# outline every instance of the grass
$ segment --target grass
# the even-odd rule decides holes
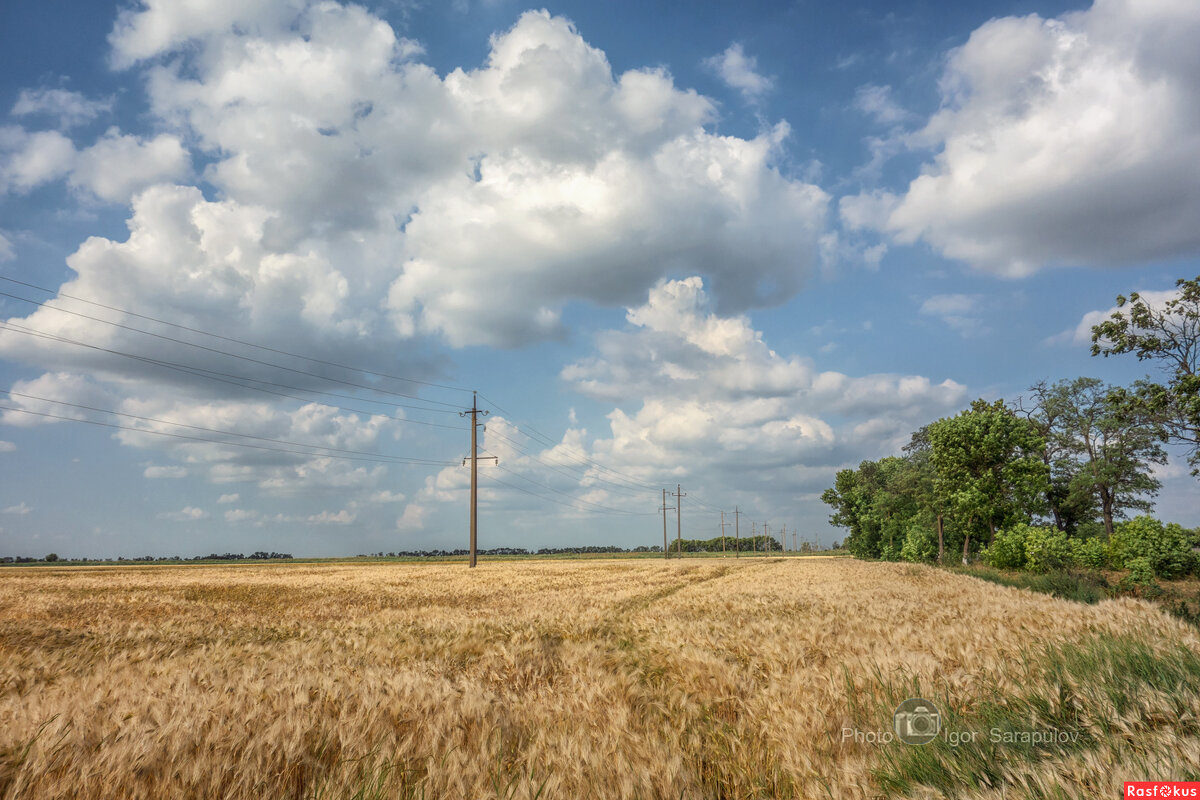
[[[367,563],[8,570],[0,587],[0,798],[525,798],[874,798],[887,796],[988,798],[1117,796],[1123,779],[1181,778],[1197,774],[1200,633],[1136,598],[1105,599],[1088,606],[1009,589],[923,566],[822,559],[514,560],[467,570],[460,564]],[[1085,732],[1071,747],[988,742],[918,748],[856,741],[846,729],[890,730],[895,703],[916,693],[934,700],[957,730],[1021,730],[1043,724]]]
[[[1026,589],[1060,598],[1089,604],[1093,604],[1113,595],[1111,584],[1102,573],[1086,571],[1062,571],[1045,574],[1037,574],[1026,572],[1007,572],[985,567],[955,567],[955,571],[1001,585]]]

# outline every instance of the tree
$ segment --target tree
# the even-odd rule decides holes
[[[1019,397],[1015,407],[1032,425],[1044,443],[1042,459],[1049,472],[1046,495],[1046,502],[1056,528],[1069,534],[1074,533],[1079,524],[1096,519],[1096,504],[1093,493],[1081,489],[1075,480],[1083,466],[1079,462],[1076,436],[1068,424],[1074,396],[1071,384],[1063,380],[1051,386],[1044,381],[1039,381],[1029,388],[1029,398]]]
[[[1137,293],[1116,297],[1118,309],[1108,319],[1092,328],[1092,356],[1132,353],[1140,360],[1153,360],[1159,362],[1167,378],[1166,384],[1144,381],[1139,383],[1136,399],[1145,409],[1157,415],[1166,428],[1171,440],[1190,448],[1188,459],[1193,475],[1200,477],[1200,376],[1197,371],[1200,358],[1200,275],[1192,280],[1178,279],[1176,295],[1161,304],[1152,304]]]
[[[55,553],[50,553],[45,556],[44,561],[49,562],[58,562],[59,556]]]
[[[989,532],[989,544],[997,527],[1027,520],[1032,510],[1041,507],[1049,472],[1042,459],[1044,443],[1028,420],[1019,417],[999,400],[990,404],[981,399],[973,402],[971,408],[954,417],[941,419],[929,426],[930,462],[934,471],[934,491],[944,502],[960,524],[964,535],[963,562],[968,560],[972,533]]]
[[[1168,458],[1160,443],[1166,439],[1165,430],[1138,396],[1124,389],[1105,386],[1095,379],[1080,378],[1068,385],[1067,424],[1076,438],[1076,448],[1085,461],[1073,481],[1072,486],[1095,497],[1108,537],[1113,534],[1113,518],[1131,509],[1150,511],[1161,482],[1150,474],[1150,464],[1165,464]]]

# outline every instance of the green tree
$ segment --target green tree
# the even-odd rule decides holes
[[[1044,443],[1042,459],[1049,472],[1046,495],[1047,506],[1056,527],[1072,536],[1080,524],[1095,520],[1098,514],[1094,494],[1079,485],[1076,480],[1082,467],[1079,457],[1078,440],[1070,424],[1076,391],[1071,381],[1061,381],[1052,385],[1040,380],[1028,389],[1030,396],[1018,398],[1015,408],[1032,424]]]
[[[1043,460],[1044,443],[1030,422],[1018,416],[1000,401],[990,404],[981,399],[973,402],[971,408],[954,417],[942,419],[929,426],[930,460],[934,473],[934,494],[943,500],[963,531],[963,562],[968,561],[972,533],[978,537],[986,530],[993,539],[996,528],[1015,522],[1027,521],[1032,512],[1042,507],[1049,471]]]
[[[1162,483],[1150,474],[1150,464],[1166,464],[1167,456],[1161,445],[1167,435],[1152,412],[1135,396],[1127,390],[1106,386],[1096,379],[1080,378],[1066,385],[1065,424],[1073,437],[1075,450],[1081,458],[1082,466],[1072,481],[1072,487],[1095,498],[1107,535],[1112,536],[1114,516],[1124,516],[1127,510],[1152,510],[1152,500]]]
[[[1177,280],[1175,296],[1160,305],[1152,304],[1136,292],[1127,297],[1117,296],[1118,310],[1107,320],[1092,327],[1092,354],[1108,356],[1113,354],[1134,353],[1139,360],[1153,360],[1160,364],[1166,377],[1166,383],[1155,383],[1148,380],[1140,383],[1137,398],[1144,408],[1159,415],[1172,440],[1189,448],[1188,460],[1193,475],[1200,476],[1200,339],[1200,275],[1192,280]]]

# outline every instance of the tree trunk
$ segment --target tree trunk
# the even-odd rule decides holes
[[[970,532],[973,521],[973,516],[968,519],[968,520],[964,533],[964,545],[962,557],[962,562],[963,566],[969,566],[968,558],[969,550]]]
[[[1112,492],[1102,488],[1100,492],[1104,527],[1108,537],[1113,536],[1113,509],[1114,501]]]
[[[994,544],[995,532],[996,534],[994,523],[990,518],[988,522],[990,534],[988,546],[992,546]]]
[[[940,565],[943,561],[944,551],[944,533],[943,518],[941,514],[938,514],[936,521],[936,526],[938,538],[938,562]]]

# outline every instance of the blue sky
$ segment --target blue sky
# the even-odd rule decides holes
[[[268,549],[310,556],[465,546],[468,429],[457,413],[478,389],[490,414],[482,446],[501,463],[482,467],[481,547],[661,544],[661,488],[684,486],[684,536],[716,536],[722,509],[827,543],[842,538],[817,498],[838,468],[896,452],[916,427],[960,410],[976,397],[1015,399],[1033,382],[1089,375],[1124,384],[1154,366],[1089,356],[1087,327],[1128,291],[1162,293],[1200,271],[1199,9],[1169,0],[954,3],[554,3],[537,8],[506,2],[341,4],[288,0],[6,4],[0,12],[0,272],[1,290],[0,382],[0,554],[163,555]],[[1200,525],[1195,483],[1178,456],[1163,470],[1158,515]]]

